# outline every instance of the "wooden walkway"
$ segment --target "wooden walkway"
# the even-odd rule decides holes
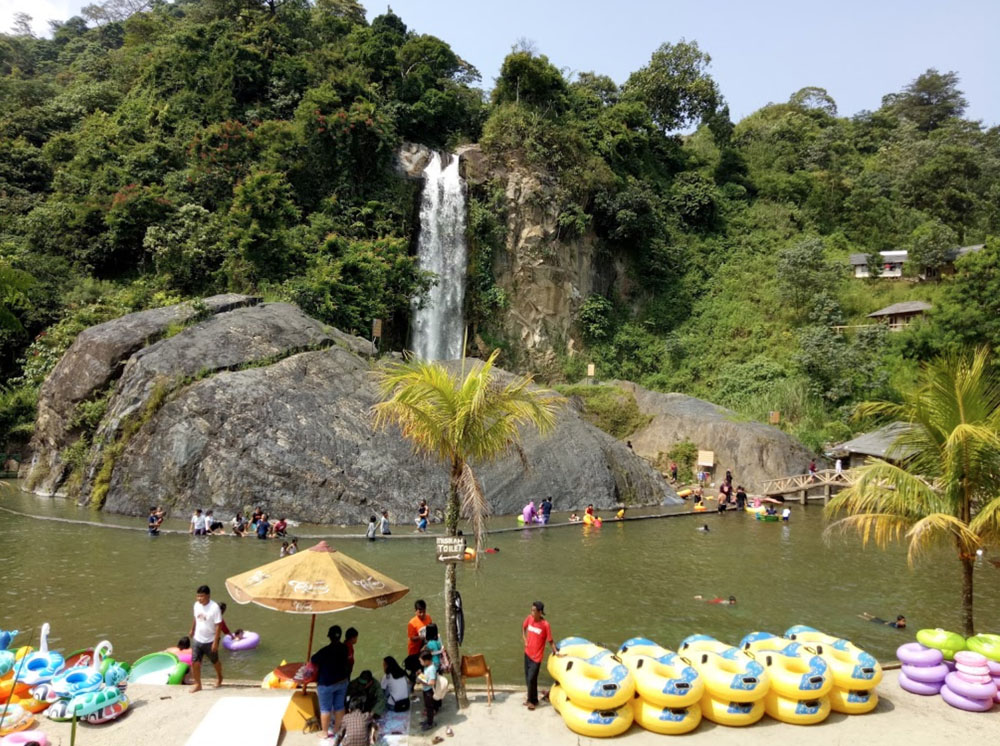
[[[850,470],[844,470],[839,473],[831,469],[817,471],[814,475],[804,474],[787,476],[765,481],[763,490],[764,494],[770,497],[785,497],[789,495],[797,495],[801,503],[805,504],[810,499],[817,500],[822,499],[825,505],[836,491],[853,484],[855,476]],[[818,490],[822,491],[818,494],[814,494]]]

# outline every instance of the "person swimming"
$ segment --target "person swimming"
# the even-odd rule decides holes
[[[897,615],[895,622],[888,621],[873,615],[867,612],[858,615],[859,618],[876,623],[878,623],[898,629],[906,629],[906,620],[904,615]]]
[[[709,532],[710,530],[708,525],[704,523],[704,525],[696,529],[697,531],[704,532]]]

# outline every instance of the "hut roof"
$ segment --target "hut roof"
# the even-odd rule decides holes
[[[909,425],[902,422],[894,422],[876,430],[860,435],[853,439],[832,447],[831,452],[835,454],[844,453],[849,454],[853,453],[881,458],[886,458],[889,451],[897,437],[908,429]],[[894,453],[895,457],[905,456],[908,452],[905,448],[903,451]]]
[[[869,314],[868,317],[873,318],[900,314],[925,312],[932,307],[930,303],[923,301],[908,301],[894,304]]]

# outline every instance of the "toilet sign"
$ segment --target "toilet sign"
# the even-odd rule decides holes
[[[465,552],[466,545],[465,538],[461,536],[453,537],[439,537],[436,541],[437,559],[439,562],[454,563],[463,561]]]

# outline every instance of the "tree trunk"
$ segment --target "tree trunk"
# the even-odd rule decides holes
[[[974,624],[973,597],[973,573],[974,567],[973,560],[968,558],[966,555],[961,558],[963,572],[962,593],[962,609],[964,620],[964,636],[969,637],[975,635]]]
[[[461,659],[458,639],[457,618],[455,614],[456,570],[456,563],[446,563],[444,590],[447,652],[452,664],[452,670],[450,676],[459,708],[467,708],[469,703],[461,675]],[[460,509],[459,494],[459,482],[463,466],[459,459],[454,459],[451,466],[449,501],[446,512],[446,533],[450,536],[457,536]]]

